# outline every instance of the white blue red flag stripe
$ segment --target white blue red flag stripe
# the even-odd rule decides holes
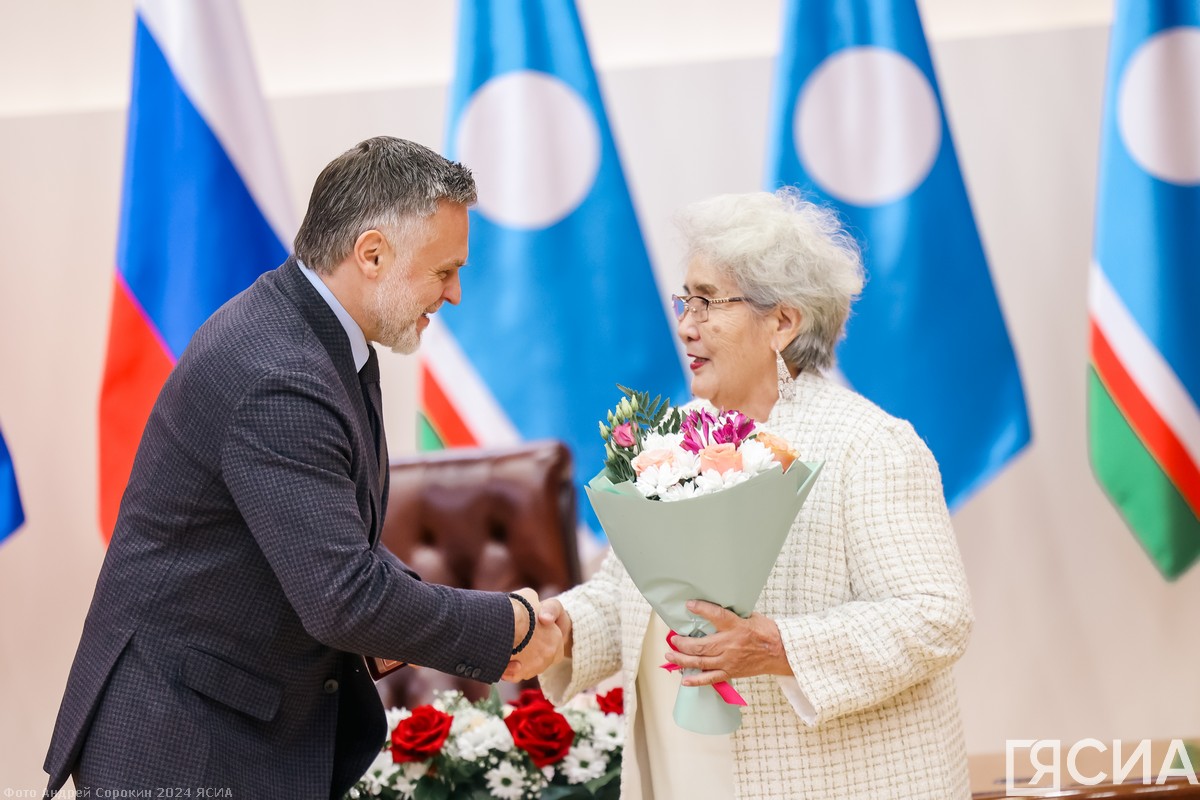
[[[911,422],[938,459],[949,504],[956,508],[1031,440],[1021,379],[964,186],[915,0],[788,0],[772,114],[768,161],[768,186],[797,185],[819,201],[835,206],[862,246],[868,281],[849,321],[847,338],[838,349],[840,371],[848,383],[887,411]]]
[[[1090,343],[1088,381],[1090,458],[1096,477],[1163,576],[1175,579],[1200,558],[1200,336],[1195,318],[1200,289],[1200,3],[1195,0],[1118,0],[1112,32],[1102,135],[1094,261],[1089,282]]]
[[[146,418],[167,375],[200,324],[224,303],[286,257],[295,225],[236,0],[141,0],[137,5],[134,62],[112,315],[100,407],[100,519],[103,536],[109,538]]]

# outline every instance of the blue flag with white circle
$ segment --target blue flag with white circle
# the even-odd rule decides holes
[[[24,515],[12,460],[1,432],[0,434],[0,542],[5,539],[24,523]]]
[[[783,43],[778,63],[768,150],[768,186],[797,185],[812,199],[835,207],[862,246],[868,281],[848,323],[847,339],[838,348],[839,368],[848,384],[892,414],[910,421],[932,450],[941,468],[947,501],[953,509],[990,479],[1031,437],[1021,379],[962,179],[915,0],[790,0],[786,6]]]
[[[448,155],[474,170],[480,199],[471,213],[469,265],[462,272],[463,302],[460,308],[445,309],[426,333],[423,349],[423,408],[437,440],[493,445],[517,439],[556,438],[566,441],[574,454],[579,483],[602,469],[604,454],[597,424],[621,396],[616,384],[675,398],[685,396],[683,373],[668,321],[665,297],[657,286],[611,132],[577,10],[571,0],[540,0],[524,2],[471,0],[461,3],[456,73],[451,90]]]
[[[1200,293],[1200,91],[1200,0],[1117,0],[1113,22],[1101,141],[1094,251],[1088,290],[1089,323],[1088,418],[1090,458],[1095,476],[1162,574],[1174,580],[1200,559],[1200,338],[1194,318]]]

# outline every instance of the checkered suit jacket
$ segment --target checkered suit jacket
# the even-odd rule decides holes
[[[740,729],[732,736],[734,782],[737,798],[873,800],[961,800],[969,797],[966,754],[951,666],[964,651],[973,619],[966,580],[933,457],[909,424],[889,416],[867,400],[816,375],[801,374],[794,401],[778,401],[763,427],[793,443],[803,459],[826,462],[792,529],[755,609],[776,621],[795,677],[757,676],[732,682],[748,702]],[[573,622],[573,660],[562,662],[542,676],[542,686],[556,703],[619,671],[625,687],[626,759],[637,759],[637,696],[634,683],[652,610],[615,556],[610,555],[597,575],[561,598]],[[643,791],[631,780],[637,769],[623,771],[622,798],[640,798]]]
[[[398,659],[491,682],[498,680],[509,658],[513,633],[511,602],[502,594],[469,592],[424,583],[377,542],[384,509],[377,453],[346,334],[327,305],[290,260],[221,308],[201,327],[165,384],[148,421],[94,595],[44,765],[54,790],[74,771],[77,785],[115,789],[194,787],[231,790],[235,797],[337,798],[367,769],[386,734],[383,710],[359,653]]]

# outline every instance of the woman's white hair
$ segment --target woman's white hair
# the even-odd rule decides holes
[[[781,351],[786,363],[803,371],[832,366],[836,344],[843,336],[851,304],[862,290],[864,276],[859,247],[833,211],[802,199],[798,191],[787,186],[780,191],[722,195],[688,206],[675,219],[684,237],[688,260],[699,257],[732,281],[752,305],[763,311],[781,305],[799,309],[801,316],[799,335]]]

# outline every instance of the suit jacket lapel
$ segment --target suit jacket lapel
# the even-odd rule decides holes
[[[326,302],[303,275],[294,257],[290,257],[278,271],[281,289],[298,308],[328,353],[344,385],[354,411],[359,433],[366,446],[365,462],[369,481],[369,491],[373,516],[368,533],[371,545],[377,542],[382,525],[386,499],[380,496],[380,470],[374,436],[369,420],[358,373],[355,369],[351,348],[344,329]]]

